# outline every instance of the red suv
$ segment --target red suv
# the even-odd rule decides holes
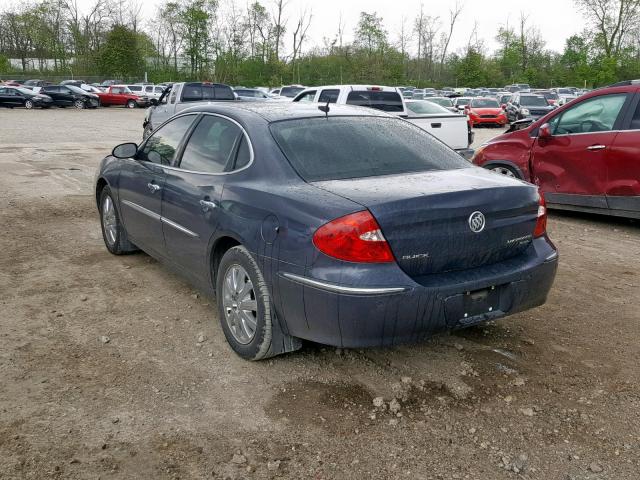
[[[640,219],[640,79],[620,83],[590,92],[551,112],[525,128],[498,136],[477,149],[472,161],[476,164],[502,174],[519,178],[539,185],[550,207],[599,213]]]

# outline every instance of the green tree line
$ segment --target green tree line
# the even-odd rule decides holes
[[[640,77],[640,0],[573,0],[584,19],[584,31],[568,38],[562,52],[555,52],[547,48],[538,28],[522,13],[517,23],[501,25],[493,39],[481,38],[476,25],[471,31],[461,31],[457,22],[466,12],[461,4],[454,5],[446,18],[428,15],[423,8],[412,18],[403,19],[400,31],[390,34],[378,12],[362,12],[356,25],[347,27],[339,16],[319,44],[311,45],[307,33],[314,20],[313,11],[296,11],[288,0],[266,0],[245,4],[239,0],[164,0],[150,18],[143,18],[141,4],[133,0],[96,0],[88,9],[81,11],[74,0],[38,0],[4,8],[0,13],[0,76],[102,76],[110,78],[141,78],[146,71],[151,81],[199,79],[251,86],[289,83],[314,84],[350,83],[407,84],[419,86],[494,86],[524,82],[543,87],[566,85],[595,87],[620,80]],[[451,38],[467,38],[464,47],[452,50]],[[495,40],[499,48],[490,52],[486,45],[488,40]],[[346,31],[352,32],[351,41],[344,41]],[[11,66],[8,59],[18,59],[18,65]]]

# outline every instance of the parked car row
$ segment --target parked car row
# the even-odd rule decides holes
[[[149,97],[145,95],[137,95],[124,85],[112,85],[103,90],[89,85],[78,86],[71,83],[56,85],[33,85],[29,88],[22,86],[0,85],[0,106],[9,108],[22,107],[29,109],[37,107],[44,108],[55,106],[63,108],[68,107],[74,107],[79,109],[115,106],[123,106],[128,108],[145,107],[150,105]]]

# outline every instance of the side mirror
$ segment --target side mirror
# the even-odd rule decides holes
[[[507,106],[506,104],[501,104],[501,106],[502,110],[506,110]]]
[[[151,99],[149,103],[153,106],[157,106],[158,104],[158,100],[154,98],[152,99]]]
[[[548,139],[552,137],[550,124],[546,123],[539,128],[538,137],[540,139]]]
[[[112,150],[112,156],[120,159],[124,159],[131,158],[135,157],[138,151],[138,147],[137,144],[130,142],[132,143],[124,143],[117,146]]]

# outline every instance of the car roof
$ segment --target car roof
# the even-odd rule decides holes
[[[306,87],[306,90],[334,89],[350,88],[353,91],[366,90],[372,88],[383,89],[380,91],[391,92],[397,92],[398,87],[393,87],[381,85],[369,84],[345,84],[341,85],[325,85],[313,87]]]
[[[197,105],[181,111],[191,113],[195,112],[244,115],[249,114],[257,115],[270,123],[285,120],[300,118],[305,118],[324,117],[325,113],[318,108],[319,104],[303,104],[291,102],[250,102],[243,103],[240,102],[231,104],[227,103]],[[395,116],[370,108],[347,105],[341,105],[331,104],[328,116],[361,116],[395,118]]]

